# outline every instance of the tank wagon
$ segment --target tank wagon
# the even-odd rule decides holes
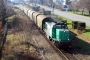
[[[57,44],[62,46],[63,45],[65,47],[71,47],[72,45],[72,35],[70,31],[67,26],[68,25],[65,25],[62,21],[58,23],[54,22],[54,20],[50,17],[48,17],[42,14],[28,9],[24,7],[22,10],[25,10],[23,11],[27,14],[25,15],[28,15],[31,20],[32,21],[45,33],[48,39],[52,40],[55,45],[57,45]],[[26,13],[27,12],[29,13]]]

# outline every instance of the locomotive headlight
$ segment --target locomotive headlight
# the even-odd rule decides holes
[[[68,40],[70,40],[69,38]]]

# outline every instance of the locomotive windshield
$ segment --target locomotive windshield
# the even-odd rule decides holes
[[[56,28],[61,29],[68,29],[66,25],[55,25]]]

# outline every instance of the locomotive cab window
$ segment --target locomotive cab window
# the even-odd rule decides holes
[[[45,29],[47,29],[47,24],[45,24]]]

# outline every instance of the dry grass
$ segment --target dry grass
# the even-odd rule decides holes
[[[35,47],[31,44],[32,42],[31,41],[32,37],[31,34],[33,34],[29,31],[31,31],[31,28],[30,28],[32,24],[29,23],[31,23],[27,17],[22,13],[19,13],[21,12],[17,9],[16,11],[15,9],[16,15],[17,19],[18,18],[15,22],[14,20],[14,27],[13,25],[12,29],[9,29],[5,44],[4,45],[2,52],[2,56],[1,60],[31,60],[29,59],[34,60],[40,60],[41,58],[39,53]]]
[[[6,17],[7,22],[13,22],[14,21],[16,16],[14,15],[11,16],[7,18]]]

